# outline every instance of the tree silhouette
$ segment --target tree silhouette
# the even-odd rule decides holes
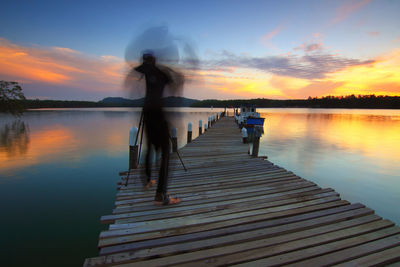
[[[22,114],[24,110],[24,105],[22,101],[26,99],[22,91],[22,89],[20,85],[16,82],[10,82],[1,80],[0,83],[0,112],[6,112],[18,116],[22,115]]]

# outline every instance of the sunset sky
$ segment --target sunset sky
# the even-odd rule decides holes
[[[400,95],[400,1],[393,0],[305,1],[93,1],[7,1],[2,1],[2,14],[0,18],[0,80],[12,80],[20,82],[27,98],[54,99],[90,100],[96,101],[108,96],[128,96],[122,82],[128,69],[125,60],[125,51],[130,41],[150,27],[168,27],[171,36],[179,40],[183,38],[192,44],[200,60],[198,70],[186,72],[192,77],[185,87],[184,96],[199,99],[271,98],[276,99],[293,99],[314,96],[359,94]]]

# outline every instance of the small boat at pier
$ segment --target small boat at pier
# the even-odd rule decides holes
[[[241,128],[245,127],[250,137],[254,131],[254,126],[259,126],[263,127],[265,118],[261,118],[259,113],[256,111],[256,107],[254,106],[241,106],[240,109],[240,114],[237,109],[235,113],[235,118]]]

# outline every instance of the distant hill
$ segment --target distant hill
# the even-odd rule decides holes
[[[144,100],[144,98],[136,99],[128,99],[120,97],[108,97],[98,102],[100,105],[118,107],[139,107],[143,106]],[[194,104],[200,101],[198,100],[181,97],[177,97],[171,96],[169,97],[163,98],[165,107],[189,107]]]

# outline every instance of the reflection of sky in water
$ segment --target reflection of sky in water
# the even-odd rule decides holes
[[[18,120],[10,116],[0,115],[0,197],[3,204],[0,213],[10,219],[1,221],[2,229],[9,229],[3,238],[8,241],[7,247],[0,249],[6,266],[19,265],[60,266],[59,258],[65,259],[64,266],[81,265],[85,257],[98,255],[96,248],[98,235],[102,227],[99,222],[100,216],[111,213],[115,197],[118,172],[126,170],[128,163],[128,134],[131,127],[138,124],[140,113],[121,108],[109,109],[75,109],[31,111]],[[319,110],[297,109],[263,109],[263,114],[266,118],[264,135],[261,141],[260,154],[267,155],[272,162],[318,184],[322,187],[332,187],[350,202],[360,202],[376,210],[378,215],[400,222],[400,213],[395,204],[400,203],[400,118],[400,111],[370,110]],[[168,113],[173,125],[178,128],[178,138],[180,146],[186,143],[187,122],[193,122],[193,137],[198,137],[198,120],[203,119],[203,126],[210,114],[208,109],[181,109],[177,112]]]
[[[400,112],[388,110],[349,110],[263,109],[263,116],[267,118],[264,127],[265,134],[261,141],[260,154],[268,155],[272,162],[296,173],[304,178],[314,181],[322,187],[332,187],[346,199],[352,202],[360,202],[376,210],[377,214],[400,223],[400,212],[393,207],[393,203],[400,203]]]
[[[138,124],[140,113],[121,108],[114,109],[101,109],[47,110],[27,112],[22,118],[18,119],[0,113],[0,200],[2,204],[0,213],[8,219],[1,221],[0,228],[9,230],[2,236],[4,247],[0,247],[0,255],[3,259],[3,266],[82,266],[84,258],[97,255],[98,234],[103,228],[99,221],[100,216],[111,213],[113,207],[116,191],[116,183],[119,179],[118,172],[126,170],[128,163],[128,136],[130,127]],[[208,109],[191,109],[189,114],[186,109],[182,109],[177,113],[169,112],[173,126],[178,126],[178,136],[181,147],[186,141],[187,124],[190,120],[193,124],[193,136],[198,137],[198,120],[202,119],[204,124],[210,114]],[[63,262],[58,261],[62,258]]]
[[[119,155],[127,153],[129,128],[133,126],[138,126],[140,116],[139,109],[133,112],[128,109],[88,110],[55,110],[33,111],[28,113],[22,118],[18,120],[11,117],[2,115],[5,121],[0,124],[0,141],[4,140],[0,143],[0,174],[12,177],[13,170],[42,163],[49,163],[58,161],[71,162],[78,161],[82,158],[100,154],[113,155]],[[187,125],[191,121],[193,125],[193,138],[198,137],[198,121],[202,118],[204,126],[209,115],[204,109],[191,109],[190,113],[186,113],[186,109],[177,110],[169,109],[168,115],[171,122],[171,127],[178,127],[178,134],[179,146],[186,145]],[[16,129],[15,125],[20,128],[26,127],[25,133],[16,135],[22,129]],[[144,134],[143,144],[146,144]]]

